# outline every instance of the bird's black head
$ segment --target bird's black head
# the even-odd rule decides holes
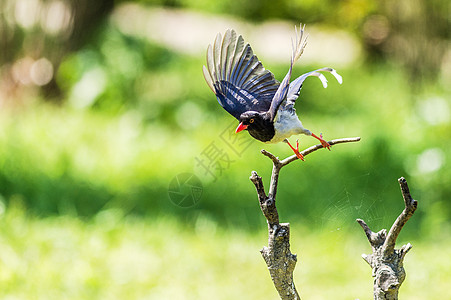
[[[241,114],[240,119],[240,123],[236,130],[236,133],[246,129],[250,134],[252,136],[257,139],[261,141],[266,142],[272,139],[275,133],[273,124],[270,120],[270,115],[266,112],[261,113],[254,111],[248,111]]]

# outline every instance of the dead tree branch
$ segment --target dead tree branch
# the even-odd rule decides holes
[[[256,171],[252,171],[250,179],[255,185],[261,210],[267,220],[268,228],[268,246],[263,247],[261,253],[266,263],[273,282],[282,300],[300,299],[293,280],[293,273],[298,257],[290,252],[290,230],[289,223],[279,223],[279,217],[276,206],[276,197],[279,175],[281,168],[298,159],[295,154],[283,160],[281,160],[266,150],[261,150],[261,153],[272,160],[273,166],[269,190],[268,194],[265,193],[262,178],[258,175]],[[331,146],[336,144],[361,141],[359,137],[353,138],[336,139],[328,142]],[[309,154],[324,147],[320,144],[311,147],[301,152],[304,157]]]
[[[405,278],[405,271],[403,267],[403,261],[406,254],[413,246],[409,243],[403,246],[398,250],[395,249],[395,242],[402,228],[414,213],[417,207],[417,201],[412,199],[407,183],[404,177],[400,177],[398,181],[400,185],[405,205],[404,209],[392,226],[389,233],[384,229],[376,233],[372,232],[365,222],[361,219],[356,220],[363,229],[372,247],[373,253],[368,255],[363,254],[362,258],[373,268],[372,275],[374,278],[374,287],[373,291],[375,300],[398,300],[398,292],[401,285]]]

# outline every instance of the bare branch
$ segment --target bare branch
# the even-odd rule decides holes
[[[297,260],[297,256],[291,253],[290,248],[290,228],[289,223],[283,223],[276,226],[271,230],[269,232],[268,247],[265,247],[260,251],[268,267],[274,285],[282,300],[296,300],[300,299],[293,280],[293,273]]]
[[[273,163],[273,167],[270,184],[269,190],[267,198],[272,199],[272,201],[275,201],[277,191],[278,181],[279,175],[281,168],[298,159],[296,155],[293,155],[287,158],[282,161],[277,157],[271,153],[263,149],[262,148],[261,153],[271,159]],[[360,141],[360,137],[353,138],[349,138],[337,139],[329,141],[330,146],[342,143],[355,142]],[[305,156],[324,147],[320,144],[319,144],[308,148],[300,153]]]
[[[249,178],[254,184],[256,188],[259,200],[261,210],[267,220],[268,226],[268,247],[265,247],[260,251],[268,267],[273,282],[282,299],[300,299],[295,287],[293,279],[293,273],[297,259],[295,255],[290,252],[289,231],[289,223],[279,223],[279,216],[276,207],[276,196],[280,169],[299,158],[295,155],[287,158],[282,161],[271,153],[265,150],[261,150],[261,153],[272,160],[273,166],[269,190],[268,195],[265,194],[262,179],[254,170]],[[349,142],[357,142],[361,138],[349,138],[333,140],[328,143],[331,145]],[[315,145],[301,152],[304,156],[322,148],[322,145]]]
[[[403,261],[405,256],[412,247],[412,246],[409,242],[407,245],[403,245],[399,251],[399,255],[401,263]]]
[[[402,212],[398,217],[392,226],[384,243],[384,249],[383,253],[385,257],[392,255],[394,251],[396,240],[402,228],[414,213],[417,207],[417,201],[412,199],[407,183],[404,177],[398,179],[404,200],[405,208]]]
[[[265,193],[263,184],[262,179],[257,173],[256,171],[252,171],[251,174],[250,179],[254,184],[256,188],[258,196],[260,203],[266,199],[267,198],[266,193]]]
[[[384,229],[376,233],[371,230],[365,222],[361,219],[357,219],[356,221],[358,222],[363,229],[373,249],[373,251],[376,251],[384,242],[386,238],[386,230]]]
[[[275,225],[279,225],[279,218],[277,210],[275,203],[275,199],[267,196],[264,190],[262,179],[257,173],[256,171],[252,171],[252,176],[251,174],[250,179],[254,184],[256,188],[259,200],[261,210],[267,220],[268,225],[270,229]]]
[[[271,153],[263,149],[262,148],[261,153],[264,155],[268,157],[272,160],[274,164],[280,164],[280,160]]]
[[[364,220],[360,219],[356,219],[356,220],[363,229],[367,237],[371,244],[371,241],[372,243],[371,236],[373,233],[373,232],[368,226]]]
[[[348,138],[336,139],[329,141],[328,142],[331,146],[342,143],[357,142],[361,140],[361,138],[359,137],[355,137],[353,138]],[[322,144],[319,144],[312,146],[302,151],[301,153],[304,157],[313,152],[323,148]],[[281,161],[282,166],[284,166],[298,159],[297,155],[293,155]]]
[[[271,176],[270,186],[268,196],[269,197],[273,199],[275,199],[277,190],[279,174],[280,170],[282,167],[283,166],[279,163],[273,163],[273,168]]]
[[[373,253],[368,255],[363,254],[362,256],[367,263],[372,267],[372,276],[375,277],[373,287],[374,299],[379,300],[394,300],[398,299],[398,291],[406,276],[403,266],[403,261],[406,254],[413,246],[409,243],[401,247],[399,250],[395,250],[395,242],[402,228],[416,210],[417,206],[417,201],[412,199],[405,179],[402,177],[398,180],[400,185],[404,200],[405,208],[396,220],[387,235],[386,230],[383,229],[377,233],[372,232],[363,220],[357,218],[357,221],[364,230],[367,237],[373,249]]]

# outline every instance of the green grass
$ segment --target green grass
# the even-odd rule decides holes
[[[211,219],[199,216],[194,226],[189,227],[171,219],[153,220],[128,216],[115,209],[103,211],[89,221],[85,221],[69,216],[38,218],[26,215],[20,205],[14,204],[0,216],[0,299],[279,299],[258,250],[268,242],[264,228],[253,233],[237,230],[223,230]],[[371,249],[357,224],[349,232],[324,230],[310,231],[303,225],[293,224],[292,229],[292,252],[298,254],[298,262],[295,272],[295,282],[303,299],[372,299],[372,285],[371,268],[359,257],[363,253],[368,253]],[[407,256],[405,262],[407,277],[400,291],[400,299],[450,299],[451,261],[446,250],[451,247],[450,239],[439,239],[435,241],[410,240],[414,247]]]

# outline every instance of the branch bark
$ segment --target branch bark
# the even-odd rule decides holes
[[[290,228],[289,223],[279,223],[279,217],[276,206],[276,197],[279,175],[281,168],[298,159],[296,154],[281,160],[266,150],[261,150],[261,153],[272,160],[273,166],[269,190],[268,194],[265,193],[262,178],[258,175],[256,171],[252,171],[250,179],[255,185],[261,210],[267,220],[268,228],[268,246],[266,246],[260,251],[266,263],[273,282],[282,300],[289,300],[300,299],[293,280],[293,273],[297,260],[297,256],[290,251]],[[360,137],[352,138],[337,139],[328,142],[331,146],[342,143],[355,142],[360,141]],[[304,157],[309,154],[324,147],[320,144],[311,147],[301,152]]]
[[[402,228],[414,213],[417,207],[417,201],[412,199],[407,183],[406,179],[402,177],[398,179],[404,200],[405,207],[392,226],[389,233],[384,229],[376,233],[372,232],[366,223],[361,219],[356,220],[360,225],[364,231],[372,247],[373,253],[368,255],[363,254],[362,258],[373,268],[372,275],[374,278],[373,291],[375,300],[398,300],[398,291],[406,276],[403,266],[403,261],[406,254],[413,246],[409,243],[403,246],[398,250],[395,249],[395,242]]]

